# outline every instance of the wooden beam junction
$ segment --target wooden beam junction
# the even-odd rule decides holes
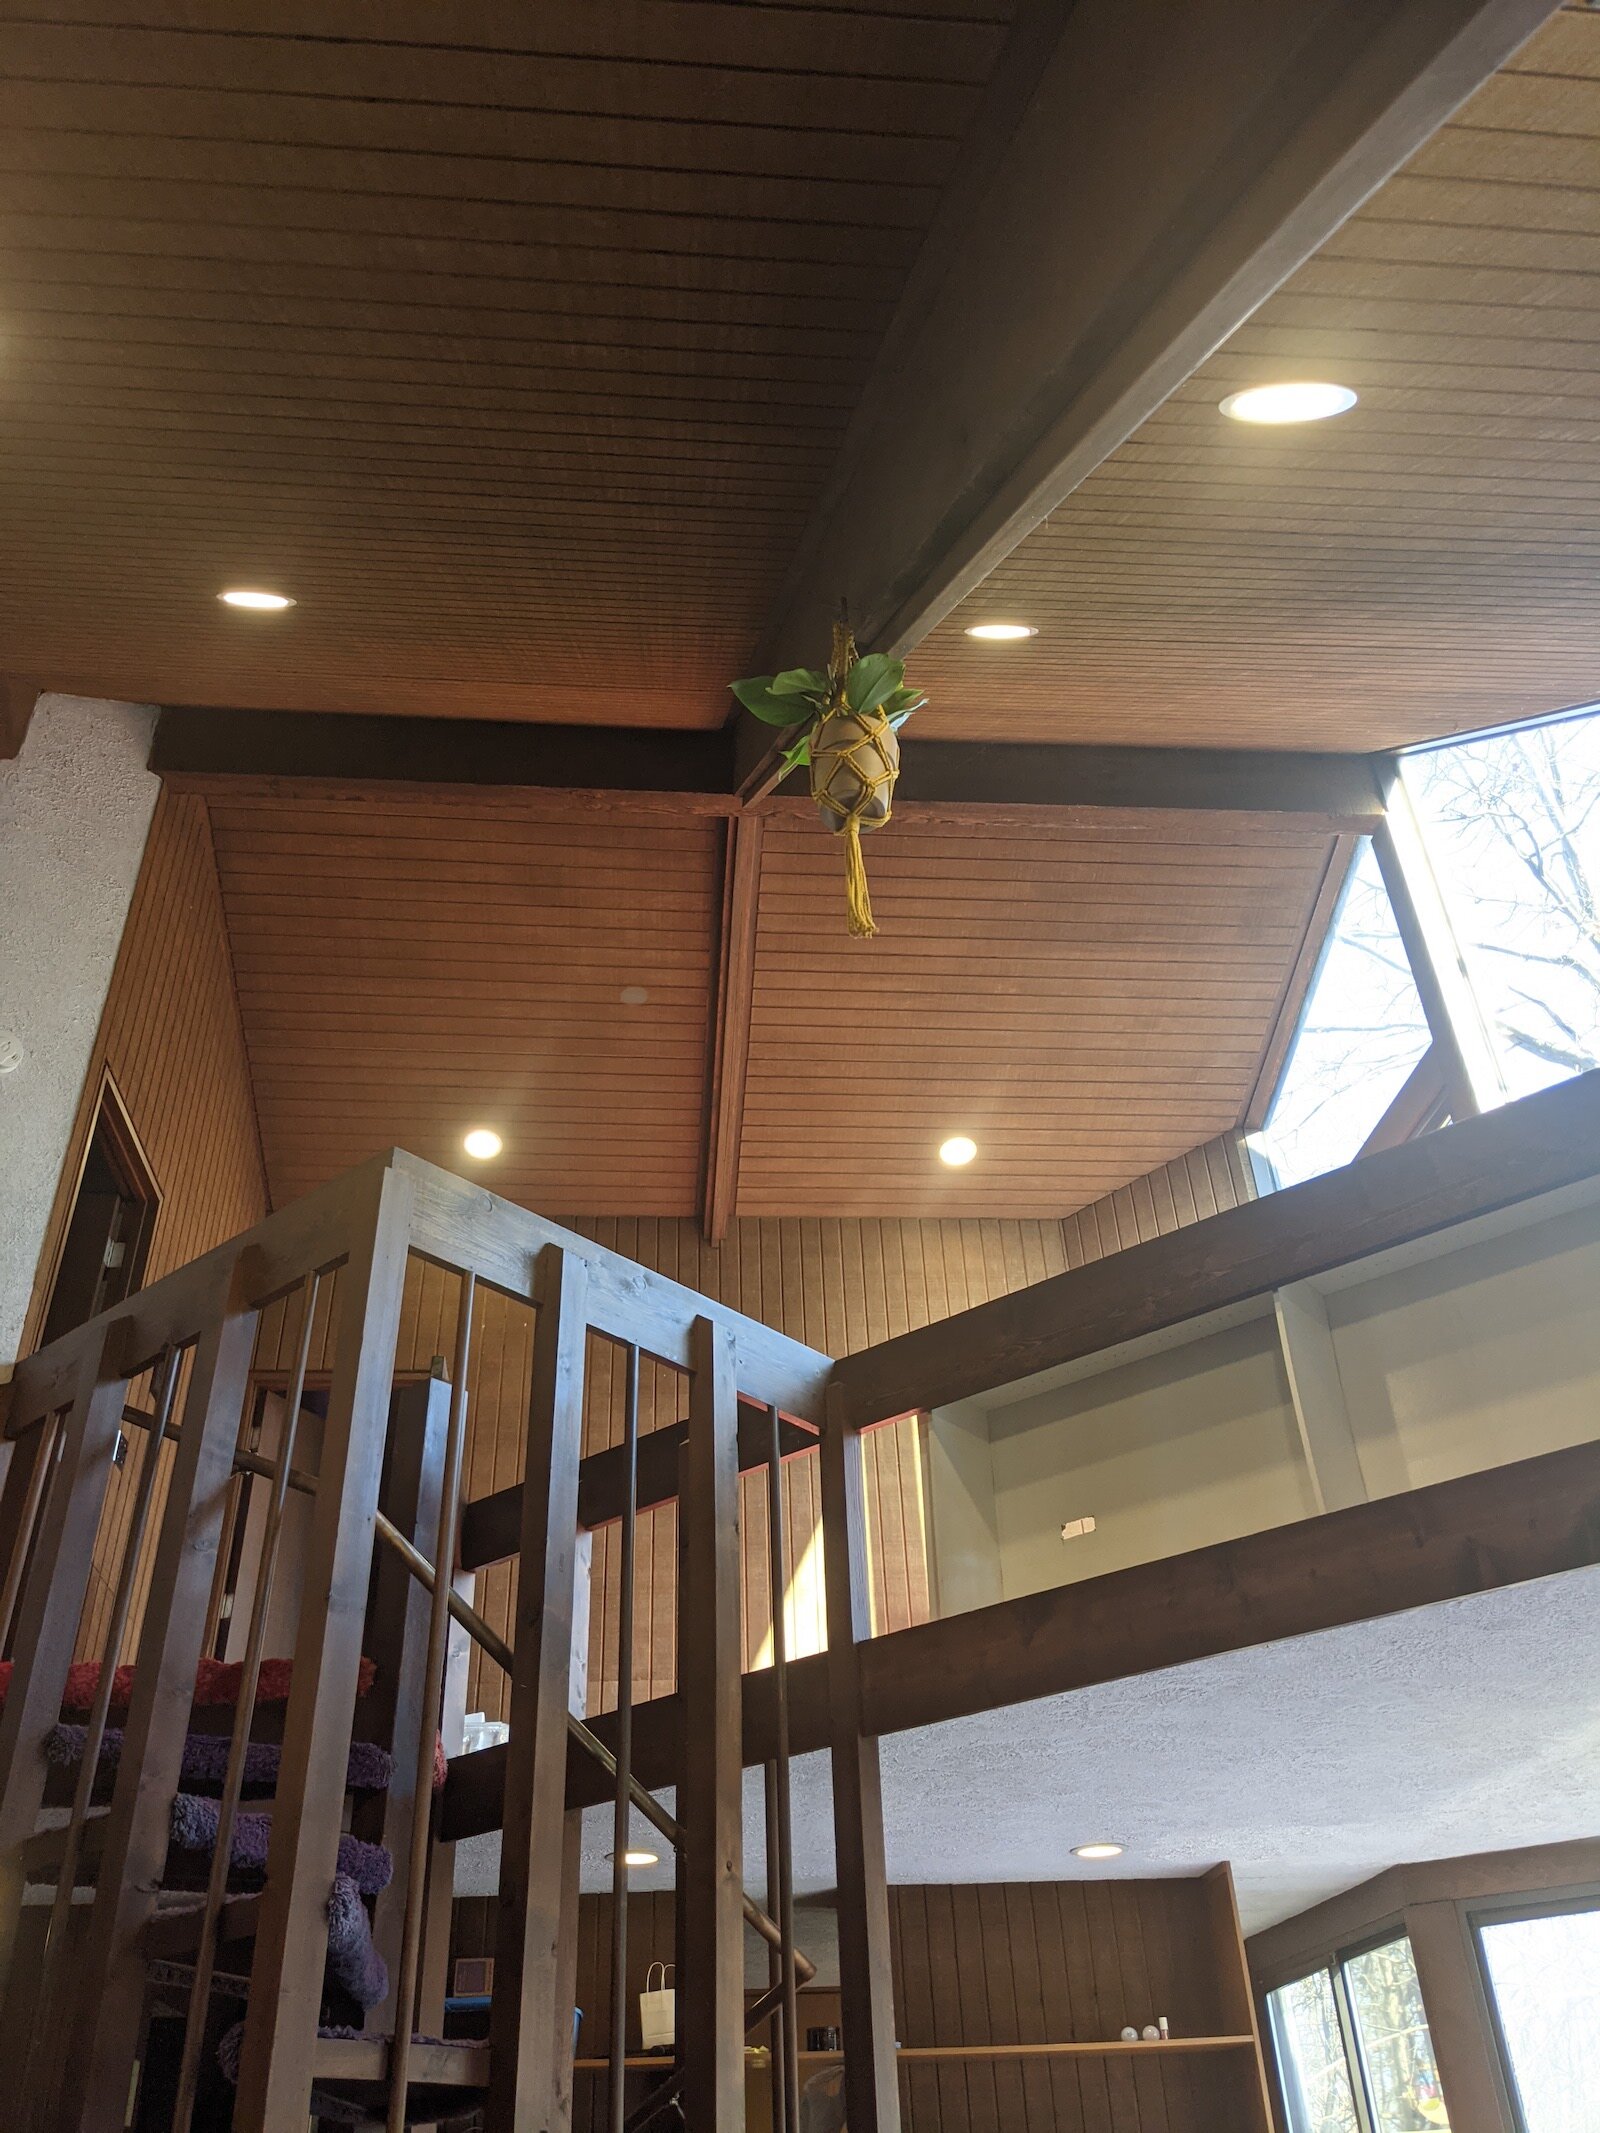
[[[1040,2],[1020,18],[1013,69],[994,84],[981,125],[921,250],[772,619],[763,668],[813,662],[844,596],[864,648],[910,649],[1159,406],[1551,13],[1551,0],[1280,0],[1266,6],[1207,0],[1175,12],[1164,0],[1082,0],[1068,7]]]

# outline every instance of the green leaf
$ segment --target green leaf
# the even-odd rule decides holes
[[[742,705],[763,722],[779,726],[790,725],[810,718],[815,714],[812,706],[792,696],[774,694],[771,677],[755,677],[730,684],[731,690]]]
[[[912,706],[897,713],[890,713],[887,720],[890,730],[897,731],[907,721],[912,714]]]
[[[850,671],[846,681],[846,698],[852,710],[863,714],[876,709],[904,683],[904,663],[884,654],[868,654],[857,661]]]
[[[825,672],[797,668],[779,673],[769,682],[772,694],[780,696],[804,694],[820,699],[827,697],[828,677]]]
[[[811,735],[808,733],[786,750],[782,758],[785,775],[796,769],[808,767],[811,761]]]
[[[885,702],[884,708],[891,714],[904,714],[919,708],[928,701],[926,696],[914,686],[900,686]]]

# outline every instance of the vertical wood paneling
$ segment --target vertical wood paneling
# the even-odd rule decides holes
[[[145,1275],[151,1282],[258,1222],[267,1209],[256,1124],[205,804],[197,797],[163,792],[157,804],[66,1157],[30,1314],[27,1344],[38,1340],[58,1241],[64,1232],[107,1070],[114,1079],[149,1161],[161,1197]],[[82,1656],[98,1652],[147,1442],[136,1432],[124,1466],[111,1477],[78,1647]],[[136,1640],[149,1564],[136,1585],[129,1636]],[[152,1555],[165,1481],[159,1482],[145,1553]]]
[[[1167,2015],[1175,2037],[1237,2033],[1246,1973],[1236,1935],[1225,1930],[1209,1877],[1195,1879],[890,1888],[898,2036],[905,2047],[1104,2040]],[[1151,2049],[1147,2056],[1021,2061],[946,2061],[905,2067],[901,2083],[908,2133],[1205,2133],[1259,2125],[1259,2062],[1250,2050],[1203,2058]]]
[[[1241,1133],[1229,1132],[1197,1147],[1068,1216],[1060,1222],[1066,1265],[1074,1268],[1257,1197],[1250,1161]]]

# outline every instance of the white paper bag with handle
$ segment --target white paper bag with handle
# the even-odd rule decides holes
[[[646,1988],[640,1995],[640,2020],[642,2048],[647,2052],[673,2046],[675,2042],[675,1990],[668,1982],[673,1966],[658,1961],[647,1969]]]

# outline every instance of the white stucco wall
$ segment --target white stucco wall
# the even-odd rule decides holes
[[[41,697],[18,759],[0,762],[0,1037],[13,1036],[24,1049],[21,1066],[0,1076],[0,1378],[14,1360],[51,1206],[142,856],[160,781],[145,768],[156,714],[151,707],[57,695]]]

